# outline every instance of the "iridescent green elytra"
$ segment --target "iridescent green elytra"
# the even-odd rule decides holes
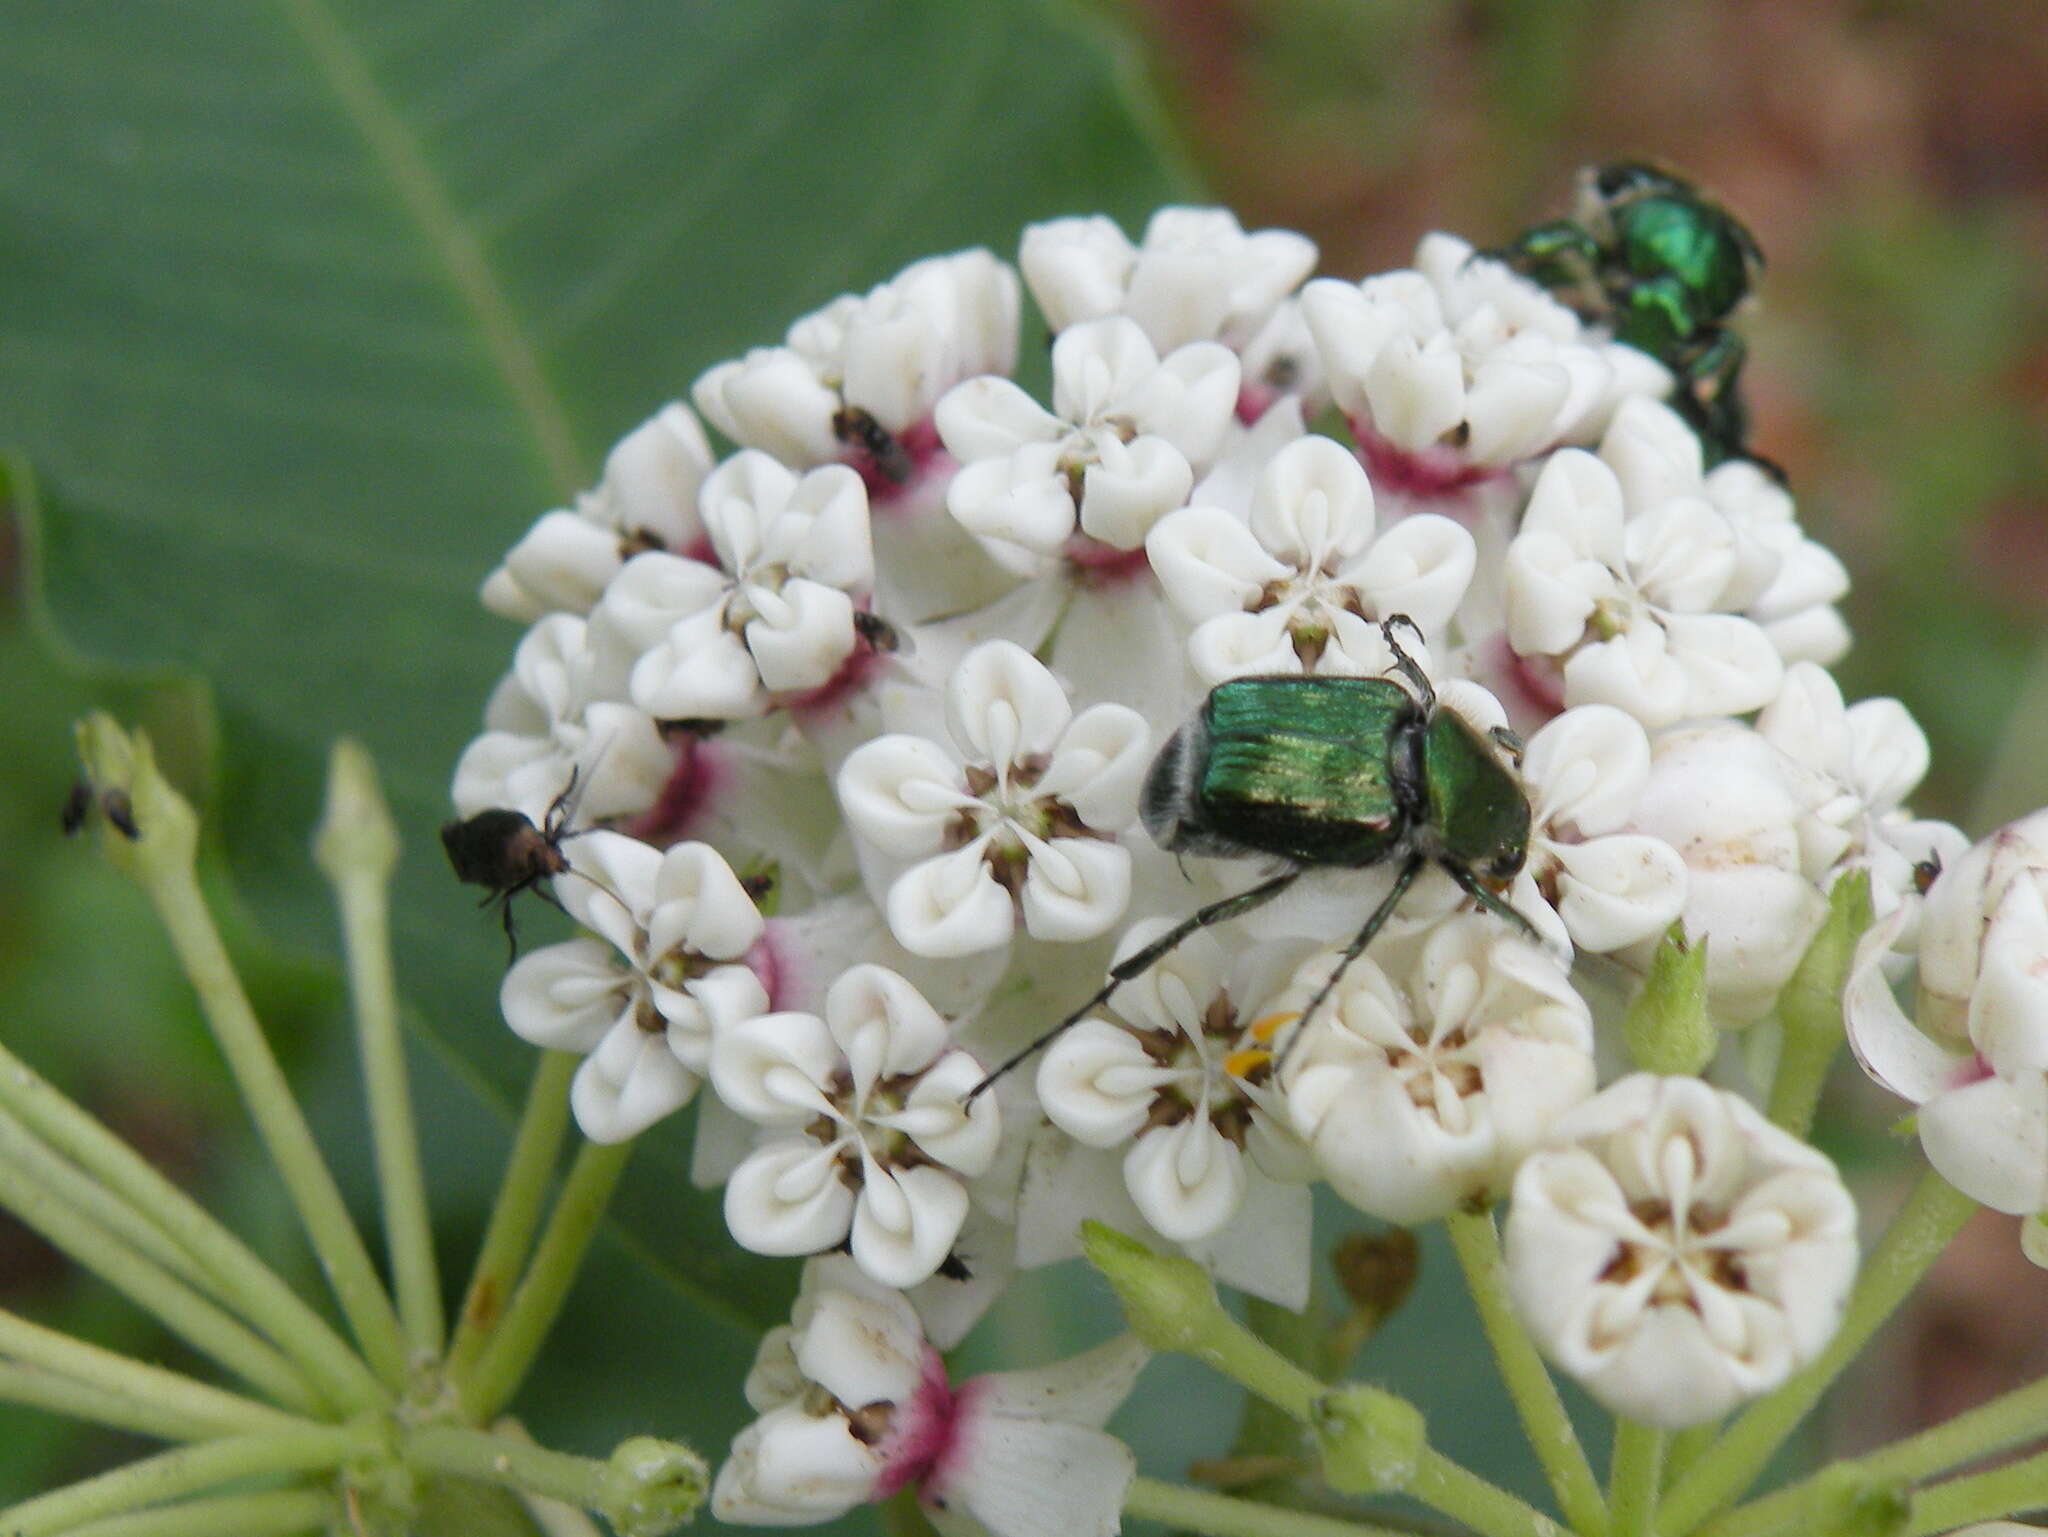
[[[1542,284],[1588,321],[1609,326],[1616,338],[1647,353],[1671,369],[1679,381],[1672,403],[1700,436],[1710,463],[1743,455],[1748,418],[1736,386],[1746,351],[1741,338],[1724,324],[1748,294],[1763,262],[1755,241],[1742,224],[1680,178],[1639,163],[1625,162],[1582,171],[1576,217],[1530,229],[1505,248],[1488,253]]]
[[[1533,934],[1527,921],[1484,883],[1506,883],[1524,864],[1531,827],[1531,808],[1518,776],[1491,742],[1450,711],[1439,711],[1428,679],[1393,638],[1400,615],[1382,625],[1405,685],[1386,678],[1280,676],[1242,678],[1216,686],[1197,715],[1167,740],[1149,770],[1142,801],[1143,822],[1156,844],[1169,852],[1228,858],[1267,856],[1285,861],[1284,869],[1242,892],[1204,907],[1111,968],[1108,982],[1079,1008],[989,1074],[974,1094],[1107,1000],[1195,932],[1249,912],[1278,896],[1310,869],[1400,863],[1393,886],[1344,949],[1331,975],[1301,1014],[1305,1023],[1383,926],[1423,868],[1435,862],[1478,904]]]

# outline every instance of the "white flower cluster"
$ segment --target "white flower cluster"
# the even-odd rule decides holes
[[[1853,1212],[1832,1167],[1720,1089],[1638,1076],[1597,1092],[1596,1018],[1570,967],[1584,953],[1639,971],[1675,920],[1707,948],[1710,1007],[1724,1026],[1768,1017],[1846,870],[1868,870],[1882,922],[1866,945],[1859,1047],[1878,1075],[1918,1100],[1931,1156],[1959,1170],[1987,1120],[2007,1128],[1994,1205],[2048,1207],[2048,833],[2036,829],[1962,862],[1960,834],[1903,809],[1928,762],[1924,737],[1894,700],[1846,706],[1825,667],[1845,650],[1842,566],[1801,530],[1783,484],[1740,458],[1706,471],[1698,439],[1662,400],[1672,376],[1460,240],[1428,236],[1409,271],[1313,282],[1314,246],[1212,210],[1164,209],[1135,244],[1107,219],[1061,219],[1026,230],[1016,270],[984,250],[929,260],[795,323],[782,344],[708,370],[691,395],[734,452],[720,460],[688,406],[671,404],[618,445],[597,488],[539,522],[484,585],[490,607],[532,624],[455,778],[459,811],[512,806],[536,820],[574,782],[560,897],[587,935],[524,956],[504,979],[505,1017],[528,1041],[584,1053],[573,1108],[590,1138],[632,1137],[699,1093],[699,1175],[722,1182],[732,1236],[754,1252],[814,1258],[795,1323],[766,1342],[749,1394],[761,1414],[719,1482],[727,1519],[817,1520],[912,1481],[1012,1537],[1040,1526],[978,1499],[957,1445],[1027,1443],[978,1421],[1029,1412],[1069,1430],[1057,1528],[1107,1532],[1129,1468],[1098,1450],[1109,1396],[1068,1414],[1056,1382],[948,1389],[907,1297],[1072,1255],[1084,1215],[1178,1247],[1241,1288],[1298,1307],[1309,1290],[1309,1186],[1320,1178],[1367,1213],[1411,1223],[1514,1193],[1510,1257],[1518,1300],[1552,1356],[1611,1404],[1665,1424],[1709,1416],[1784,1379],[1825,1343],[1854,1265]],[[1523,787],[1531,825],[1517,874],[1496,884],[1530,932],[1480,910],[1433,867],[1305,1023],[1342,946],[1389,888],[1394,864],[1321,873],[1245,923],[1198,933],[986,1094],[982,1074],[1091,995],[1113,962],[1272,870],[1164,854],[1137,824],[1148,762],[1215,683],[1250,675],[1420,678]],[[1014,381],[1024,289],[1051,328],[1049,403]],[[1953,1057],[1899,1019],[1885,981],[1915,957]]]

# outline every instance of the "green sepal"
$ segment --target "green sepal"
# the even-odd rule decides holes
[[[1695,1075],[1711,1061],[1718,1048],[1718,1034],[1708,1013],[1706,983],[1707,939],[1689,940],[1682,919],[1674,921],[1658,945],[1648,977],[1626,1013],[1623,1030],[1633,1062],[1644,1071],[1673,1076]]]

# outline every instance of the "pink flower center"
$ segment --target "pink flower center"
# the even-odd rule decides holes
[[[919,1385],[908,1402],[898,1404],[892,1432],[882,1448],[884,1460],[873,1498],[879,1502],[909,1484],[921,1483],[942,1470],[954,1448],[957,1431],[975,1384],[968,1382],[957,1394],[950,1385],[943,1358],[936,1348],[925,1345]]]
[[[726,768],[709,742],[695,732],[683,732],[676,737],[672,771],[653,807],[622,829],[630,836],[663,849],[687,838],[691,824],[707,805],[726,777]]]
[[[1120,586],[1140,580],[1150,567],[1144,546],[1128,550],[1118,548],[1084,534],[1076,533],[1068,539],[1061,553],[1078,585],[1098,590]]]
[[[1473,486],[1504,477],[1508,470],[1471,463],[1460,450],[1439,444],[1420,450],[1404,449],[1377,433],[1363,420],[1351,420],[1350,426],[1358,445],[1358,453],[1376,490],[1401,494],[1417,500],[1451,498]]]

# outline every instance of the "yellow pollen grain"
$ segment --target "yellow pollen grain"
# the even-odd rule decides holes
[[[1269,1046],[1283,1028],[1300,1018],[1299,1011],[1286,1011],[1266,1016],[1251,1025],[1248,1032],[1252,1038]]]
[[[1243,1080],[1272,1060],[1272,1052],[1261,1048],[1246,1048],[1232,1053],[1225,1058],[1223,1066],[1227,1074]]]

